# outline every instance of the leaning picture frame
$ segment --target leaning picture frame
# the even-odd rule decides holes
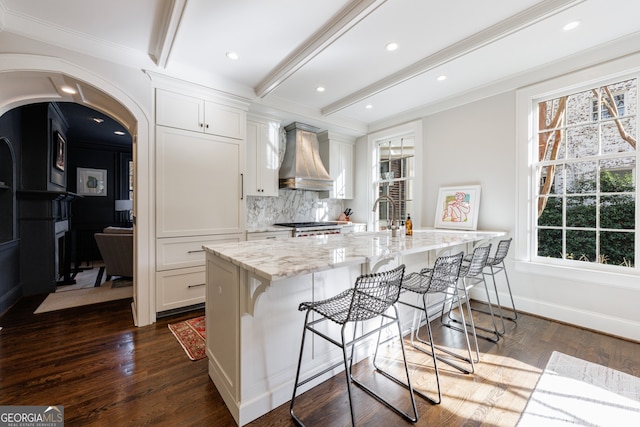
[[[440,187],[436,206],[436,210],[434,228],[447,229],[476,230],[477,228],[481,189],[480,185],[470,185],[466,186]]]
[[[94,169],[77,167],[77,194],[84,196],[107,196],[107,170],[101,169]]]

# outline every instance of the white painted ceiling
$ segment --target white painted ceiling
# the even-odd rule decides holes
[[[475,89],[509,79],[536,68],[640,31],[640,2],[635,0],[464,0],[167,0],[0,0],[0,30],[130,66],[186,79],[248,98],[261,110],[276,110],[285,115],[296,115],[361,131],[376,123],[460,96]],[[582,22],[577,29],[567,32],[561,28],[574,19]],[[392,53],[385,50],[387,42],[396,42],[400,47]],[[239,59],[231,62],[225,55],[229,51],[237,52]],[[315,90],[319,85],[327,88],[322,94]],[[439,75],[447,75],[446,81],[436,81]]]

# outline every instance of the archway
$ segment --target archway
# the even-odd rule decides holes
[[[133,139],[134,181],[136,192],[134,211],[136,218],[134,237],[134,299],[132,307],[134,322],[137,326],[142,326],[155,322],[155,285],[152,273],[155,265],[153,239],[153,180],[150,174],[150,162],[153,157],[150,153],[150,121],[146,112],[140,107],[142,103],[123,91],[119,87],[79,66],[58,58],[32,55],[10,54],[1,54],[0,59],[0,83],[3,87],[11,89],[0,94],[0,116],[16,107],[37,102],[76,102],[107,114],[127,128]],[[68,85],[78,88],[76,95],[67,95],[61,88]]]

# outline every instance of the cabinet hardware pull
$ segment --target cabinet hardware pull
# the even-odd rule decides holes
[[[186,253],[192,254],[190,253],[197,253],[206,251],[203,249],[199,249],[201,250],[190,250]]]
[[[240,200],[243,200],[244,198],[244,174],[242,173],[240,174],[241,178],[241,196]]]
[[[266,237],[266,239],[276,239],[276,236],[268,236],[270,237]]]
[[[199,123],[199,127],[203,128],[201,127],[203,127],[203,123]]]
[[[205,286],[205,283],[201,283],[201,284],[192,285],[188,285],[188,288],[193,288],[198,287]]]

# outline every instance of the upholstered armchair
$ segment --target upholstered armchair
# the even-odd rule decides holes
[[[101,267],[95,282],[95,286],[100,286],[102,281],[102,277],[106,270],[106,280],[110,280],[111,277],[118,276],[129,278],[133,278],[133,230],[130,228],[108,227],[101,233],[95,233],[95,239],[104,263],[104,267]]]

